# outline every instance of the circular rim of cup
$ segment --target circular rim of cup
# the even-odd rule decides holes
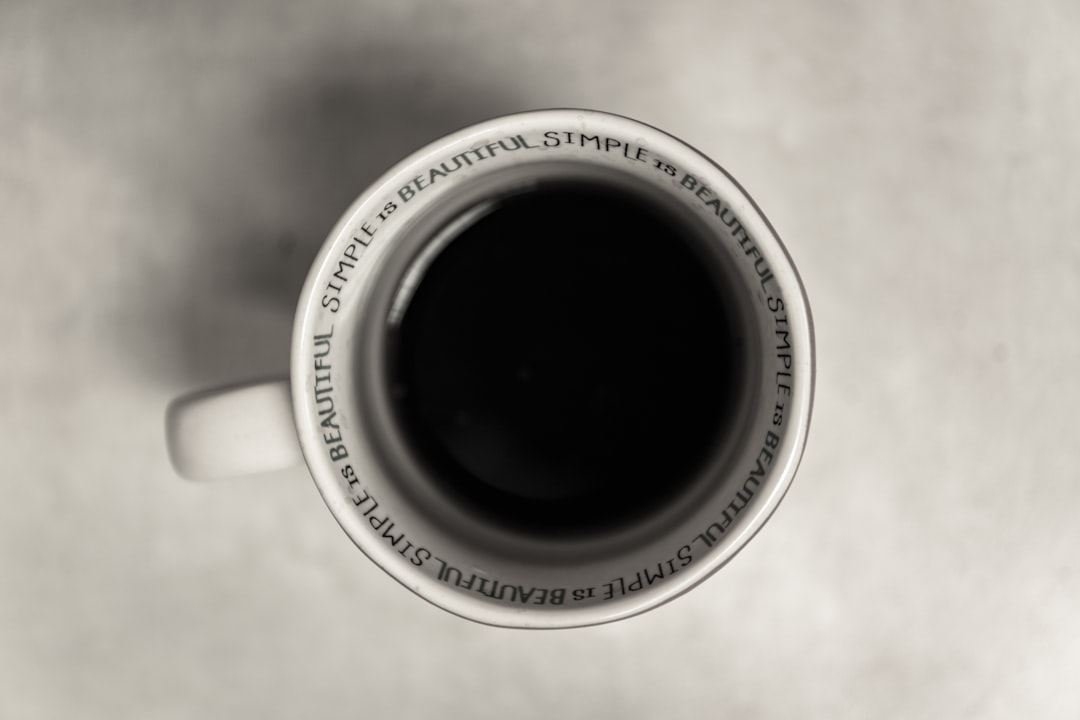
[[[502,627],[553,628],[594,625],[633,616],[672,600],[700,584],[733,558],[768,521],[791,485],[805,447],[813,406],[815,358],[813,322],[803,285],[789,255],[770,223],[748,194],[722,167],[688,144],[659,129],[625,117],[592,110],[552,108],[503,116],[464,128],[427,145],[398,163],[358,197],[328,236],[308,275],[297,310],[291,349],[293,406],[301,448],[317,488],[340,525],[364,554],[410,590],[442,609],[473,621]],[[343,471],[327,455],[327,447],[310,411],[314,376],[311,364],[314,334],[318,332],[326,279],[331,276],[343,249],[354,237],[354,230],[378,208],[374,206],[446,154],[448,148],[462,148],[510,131],[521,133],[555,126],[572,127],[634,139],[642,146],[661,149],[665,158],[706,178],[714,194],[737,211],[762,253],[767,254],[786,308],[792,347],[801,349],[793,363],[801,380],[791,390],[792,416],[783,432],[784,451],[762,484],[766,491],[724,539],[686,570],[670,576],[657,585],[607,602],[578,606],[567,604],[552,608],[510,606],[484,600],[482,596],[445,585],[393,557],[401,553],[382,540],[357,513],[340,476]],[[363,301],[358,290],[350,301],[355,308]],[[377,467],[373,458],[363,458],[366,467]],[[377,256],[366,271],[379,268]],[[349,452],[358,452],[355,442]]]

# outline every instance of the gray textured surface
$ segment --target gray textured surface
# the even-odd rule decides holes
[[[0,5],[0,493],[0,716],[7,718],[418,717],[1077,718],[1080,714],[1080,475],[1077,439],[1080,285],[1080,7],[1075,2],[531,3],[47,2]],[[635,116],[681,136],[725,164],[763,205],[801,268],[817,317],[820,369],[815,421],[800,478],[770,525],[728,568],[689,596],[639,619],[583,631],[525,633],[478,627],[434,610],[371,567],[341,533],[302,471],[203,487],[177,481],[166,462],[161,422],[165,403],[181,391],[284,369],[293,300],[315,249],[346,204],[389,163],[426,140],[475,120],[512,110],[551,105],[589,106]]]

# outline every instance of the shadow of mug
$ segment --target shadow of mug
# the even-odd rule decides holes
[[[190,239],[169,268],[171,286],[181,291],[148,296],[143,306],[153,323],[115,323],[119,342],[141,369],[189,386],[220,383],[255,375],[279,375],[287,372],[286,357],[295,307],[306,272],[333,221],[357,194],[397,160],[424,143],[470,123],[521,107],[510,83],[500,83],[497,77],[476,79],[475,84],[440,74],[420,53],[368,45],[352,49],[331,49],[300,62],[286,75],[261,73],[244,79],[251,85],[239,88],[252,97],[239,106],[245,115],[220,124],[208,136],[187,144],[206,156],[189,164],[201,168],[201,182],[174,190],[168,201],[185,208]]]

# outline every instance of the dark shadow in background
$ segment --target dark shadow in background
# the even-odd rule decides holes
[[[411,152],[449,132],[487,118],[526,108],[512,90],[512,78],[501,89],[496,78],[476,78],[467,83],[444,75],[439,66],[446,59],[424,57],[411,47],[375,48],[368,46],[350,51],[328,52],[284,87],[268,89],[269,107],[261,108],[252,132],[262,134],[254,140],[273,157],[260,157],[248,176],[244,168],[230,167],[228,142],[207,151],[208,180],[217,196],[213,208],[195,223],[206,227],[203,237],[194,238],[189,267],[173,269],[185,273],[186,286],[173,307],[163,308],[167,327],[154,329],[161,342],[177,344],[173,349],[157,348],[148,362],[160,365],[165,357],[170,381],[184,391],[250,379],[286,375],[294,311],[308,269],[331,228],[354,199],[384,171]]]

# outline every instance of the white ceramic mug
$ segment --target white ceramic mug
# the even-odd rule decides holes
[[[180,474],[195,477],[247,474],[305,461],[323,498],[346,533],[371,560],[416,594],[459,616],[496,626],[549,628],[591,625],[636,615],[690,590],[732,558],[770,518],[793,479],[806,439],[813,397],[814,349],[810,309],[792,261],[758,207],[727,173],[692,147],[646,124],[596,111],[561,109],[514,114],[469,127],[428,145],[387,172],[352,205],[327,239],[306,280],[295,319],[290,381],[255,384],[181,398],[168,409],[169,451]]]

